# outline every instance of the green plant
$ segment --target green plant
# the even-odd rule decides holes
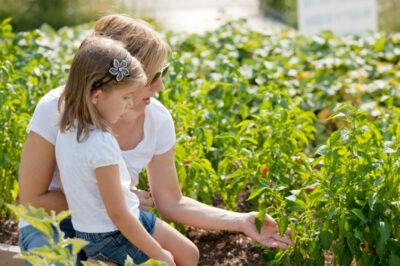
[[[59,226],[61,221],[71,215],[69,211],[64,211],[58,214],[52,211],[49,215],[42,209],[33,208],[32,206],[14,205],[8,205],[14,214],[28,222],[35,228],[45,235],[49,245],[27,251],[23,251],[18,257],[35,266],[48,265],[52,265],[55,263],[59,263],[63,265],[70,266],[76,265],[76,257],[78,253],[83,247],[87,245],[86,241],[76,238],[71,238],[65,239],[64,235]],[[142,265],[151,266],[159,266],[166,265],[165,263],[154,260],[150,260]],[[93,262],[83,261],[82,264],[86,266],[104,265],[108,265],[101,261]],[[136,265],[128,255],[124,265],[127,266],[132,266]]]
[[[14,206],[16,205],[7,205],[14,213],[14,214],[28,222],[39,231],[44,234],[48,241],[48,246],[33,249],[29,251],[23,251],[19,258],[23,259],[33,265],[49,265],[53,263],[62,263],[65,265],[75,266],[77,253],[87,244],[86,241],[78,239],[65,239],[64,234],[59,227],[59,223],[71,214],[67,210],[56,215],[53,211],[49,215],[42,209],[36,209],[30,206],[26,207],[22,205]]]
[[[393,132],[393,135],[384,137],[384,132],[375,123],[370,121],[368,115],[349,105],[339,105],[330,119],[337,118],[345,119],[348,125],[332,134],[326,145],[319,148],[318,153],[322,155],[319,159],[324,163],[321,169],[322,179],[319,189],[322,199],[317,207],[319,219],[321,220],[319,240],[325,249],[332,248],[337,258],[336,265],[349,265],[353,257],[362,265],[374,265],[378,264],[391,265],[397,265],[400,261],[400,232],[399,228],[400,220],[400,208],[398,200],[400,196],[400,177],[399,148],[398,141],[400,132]],[[392,124],[396,121],[386,121]]]

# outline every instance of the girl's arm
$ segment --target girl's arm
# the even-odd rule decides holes
[[[269,247],[277,247],[286,248],[292,242],[288,239],[278,235],[278,226],[274,219],[266,215],[264,224],[260,234],[256,230],[255,222],[256,212],[246,213],[238,213],[206,205],[188,197],[182,196],[175,166],[173,147],[171,150],[161,155],[155,155],[147,167],[150,187],[155,204],[161,215],[167,219],[190,226],[215,230],[225,230],[236,231],[244,233],[254,240],[263,244]]]
[[[23,148],[19,170],[19,203],[24,204],[29,204],[38,208],[43,208],[47,211],[53,210],[58,212],[69,209],[68,208],[67,202],[64,194],[60,191],[49,191],[48,189],[51,182],[56,162],[55,159],[55,149],[54,145],[47,141],[42,137],[31,130],[27,137],[27,138]]]
[[[153,237],[149,234],[136,217],[131,214],[126,204],[119,177],[119,169],[118,165],[112,165],[110,166],[101,167],[96,169],[96,176],[100,193],[109,216],[112,221],[117,227],[120,232],[134,245],[142,251],[148,256],[155,259],[169,262],[167,253]]]

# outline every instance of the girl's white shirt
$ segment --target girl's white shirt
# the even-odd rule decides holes
[[[94,233],[109,232],[118,230],[108,215],[99,190],[95,171],[97,168],[115,165],[118,165],[119,171],[119,178],[125,201],[131,214],[139,218],[139,201],[136,195],[130,189],[131,179],[126,166],[117,142],[115,138],[111,133],[102,131],[93,127],[90,132],[87,140],[79,143],[76,138],[77,134],[76,128],[64,133],[59,132],[56,141],[55,149],[56,151],[56,159],[59,170],[61,180],[68,205],[72,215],[72,222],[74,229],[81,232]]]
[[[144,137],[136,147],[130,150],[122,151],[122,155],[128,170],[132,184],[137,184],[139,179],[139,174],[147,165],[151,160],[154,155],[160,155],[168,151],[174,146],[176,141],[175,130],[173,120],[169,112],[158,100],[151,98],[150,104],[145,108],[144,131]],[[51,144],[55,145],[57,141],[59,116],[58,107],[58,100],[63,90],[63,87],[52,90],[42,97],[35,109],[27,129],[27,134],[31,131],[36,133],[45,139]],[[57,166],[48,190],[60,190]],[[21,228],[30,224],[20,218],[19,227]]]

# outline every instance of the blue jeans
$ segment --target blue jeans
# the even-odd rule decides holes
[[[97,260],[112,262],[123,266],[128,254],[136,264],[140,264],[150,259],[145,254],[132,244],[118,231],[102,233],[87,233],[76,231],[77,237],[78,237],[89,242],[89,244],[83,248],[88,257]],[[155,227],[156,219],[155,215],[141,210],[139,218],[140,221],[149,234],[153,234]]]
[[[44,246],[50,246],[45,235],[30,225],[20,228],[19,237],[19,243],[21,251],[27,251],[36,248]],[[60,228],[63,232],[65,234],[65,238],[71,238],[76,237],[76,233],[74,229],[70,218],[65,218],[60,224]],[[79,262],[87,259],[86,255],[82,249],[78,254],[77,261],[77,265],[83,265]],[[59,237],[55,230],[54,241],[58,241]],[[31,265],[25,261],[25,265]],[[61,264],[56,264],[59,265]]]

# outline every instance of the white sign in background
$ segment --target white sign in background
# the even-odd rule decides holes
[[[363,35],[371,31],[377,31],[377,11],[376,0],[298,0],[298,22],[300,32],[311,35],[318,33],[323,30],[330,30],[336,34],[342,35],[347,34],[354,34]]]

